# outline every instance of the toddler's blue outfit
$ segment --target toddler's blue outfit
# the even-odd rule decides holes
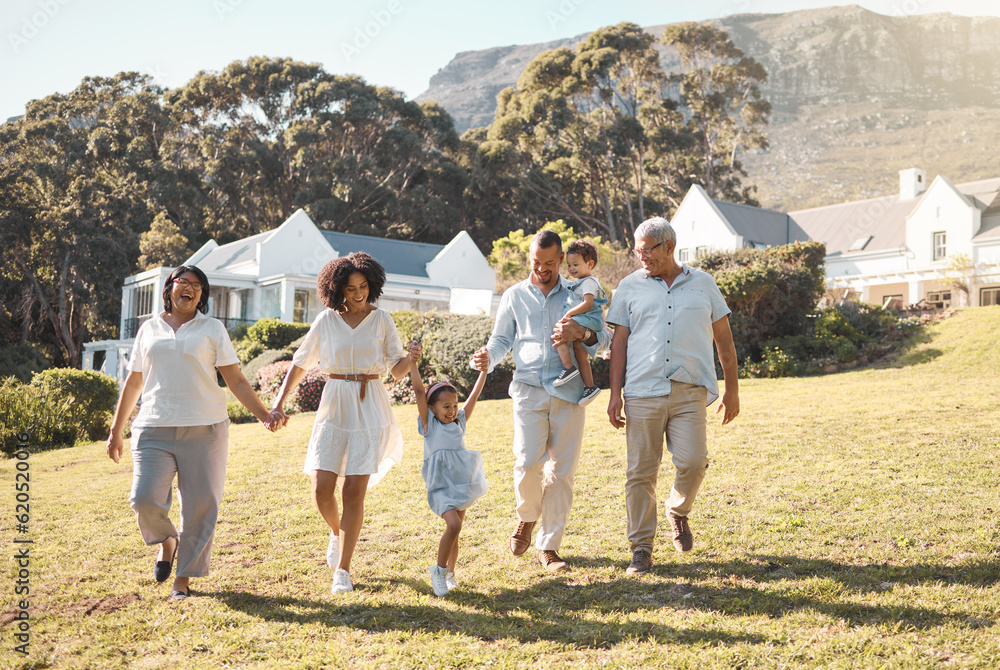
[[[424,459],[421,472],[427,488],[427,498],[431,509],[438,517],[450,509],[464,510],[470,507],[473,502],[487,493],[488,487],[480,451],[467,450],[464,444],[466,417],[464,409],[460,409],[454,422],[443,424],[428,409],[428,427],[426,432],[418,415],[418,431],[424,438]]]
[[[603,307],[608,301],[607,295],[596,278],[591,275],[577,281],[568,283],[569,292],[574,298],[571,304],[567,304],[567,311],[583,300],[585,295],[590,294],[594,295],[593,307],[582,314],[570,317],[579,325],[598,333],[603,331],[605,327],[603,316]]]

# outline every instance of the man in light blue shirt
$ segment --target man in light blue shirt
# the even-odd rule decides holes
[[[687,518],[708,466],[705,408],[719,397],[713,354],[714,340],[725,379],[725,391],[717,412],[723,412],[723,426],[739,414],[737,359],[728,317],[731,312],[711,275],[675,262],[676,235],[667,220],[657,216],[642,223],[635,231],[635,253],[644,267],[623,279],[614,293],[606,321],[615,326],[611,349],[609,419],[616,428],[626,427],[627,458],[626,503],[632,560],[626,572],[633,575],[650,570],[657,518],[656,483],[665,439],[676,473],[670,497],[666,503],[677,551],[689,552],[694,544]],[[627,425],[622,416],[623,394]]]
[[[473,367],[490,370],[511,351],[516,367],[509,393],[513,401],[514,445],[514,482],[516,509],[519,521],[509,542],[513,555],[522,555],[530,545],[534,525],[541,522],[536,543],[539,562],[549,571],[563,570],[567,565],[558,554],[572,502],[573,480],[578,466],[584,429],[585,408],[578,405],[585,389],[579,376],[560,386],[552,384],[564,369],[554,344],[581,339],[592,354],[598,343],[607,348],[609,338],[606,329],[597,334],[563,317],[575,299],[559,273],[564,256],[559,235],[547,229],[534,237],[528,250],[532,268],[530,277],[506,290],[501,299],[493,332],[486,346],[474,354]]]

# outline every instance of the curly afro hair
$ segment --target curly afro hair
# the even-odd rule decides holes
[[[358,272],[365,276],[368,283],[368,293],[367,302],[374,304],[382,294],[386,278],[385,270],[373,257],[363,252],[355,252],[348,255],[328,262],[319,274],[317,280],[317,290],[319,299],[329,308],[337,310],[344,304],[343,290],[346,285],[351,274]]]

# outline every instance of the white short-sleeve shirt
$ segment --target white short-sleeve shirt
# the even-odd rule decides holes
[[[217,382],[216,367],[239,363],[227,331],[221,321],[198,313],[175,332],[164,319],[165,312],[143,323],[137,334],[128,366],[128,370],[141,372],[143,376],[142,404],[133,425],[137,427],[190,426],[210,425],[228,419],[226,393]]]

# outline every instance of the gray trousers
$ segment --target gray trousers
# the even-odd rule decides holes
[[[224,487],[228,445],[229,419],[221,422],[208,426],[134,428],[131,440],[133,464],[133,482],[130,499],[143,540],[148,545],[160,544],[170,537],[179,537],[176,561],[176,577],[200,577],[208,574],[213,537]],[[179,532],[169,518],[173,481],[176,474],[181,526]]]

